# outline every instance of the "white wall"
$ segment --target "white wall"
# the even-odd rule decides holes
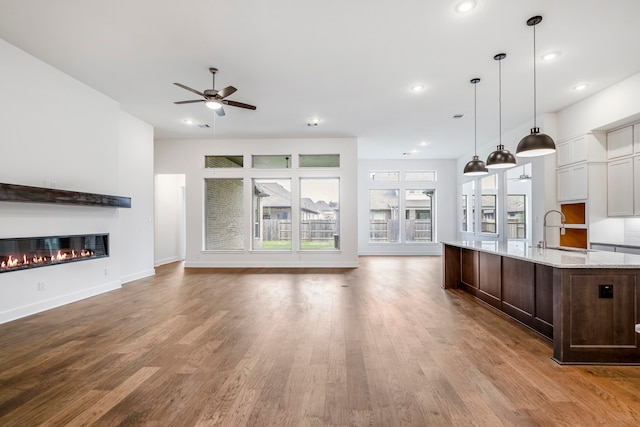
[[[456,240],[456,201],[458,200],[456,191],[456,160],[415,160],[411,159],[387,160],[359,159],[358,164],[358,246],[360,255],[441,255],[441,241]],[[435,243],[369,243],[369,188],[399,188],[400,190],[420,188],[435,189]],[[399,171],[402,177],[405,171],[415,171],[417,170],[435,170],[437,174],[437,182],[415,182],[385,183],[381,186],[369,185],[369,171]]]
[[[155,256],[155,265],[159,265],[177,261],[184,259],[185,219],[185,174],[158,174],[155,178]]]
[[[354,138],[332,139],[257,139],[235,140],[156,140],[155,145],[155,173],[160,174],[185,174],[186,202],[186,267],[357,267],[357,198],[352,195],[357,194],[357,142]],[[244,249],[237,251],[207,251],[203,249],[204,223],[204,178],[242,178],[249,183],[254,178],[278,178],[291,177],[294,188],[301,176],[310,177],[340,177],[340,207],[341,243],[339,251],[251,251],[251,234],[247,232]],[[276,154],[283,155],[294,155],[299,154],[340,154],[341,168],[320,169],[292,167],[285,172],[275,169],[251,169],[251,154],[262,155]],[[245,155],[245,167],[241,169],[204,169],[204,155]],[[244,217],[247,231],[251,230],[251,192],[246,184]],[[298,201],[295,197],[292,201],[292,211],[297,212]]]
[[[137,181],[149,181],[151,176],[143,176],[152,164],[151,154],[140,160],[139,173],[126,166],[120,169],[120,141],[136,144],[141,133],[147,148],[152,137],[147,127],[122,113],[116,102],[0,39],[0,154],[0,182],[113,195],[139,194]],[[0,323],[120,287],[123,273],[130,277],[153,267],[148,261],[137,258],[122,265],[122,248],[141,245],[120,232],[131,228],[138,217],[147,217],[154,205],[134,197],[132,201],[134,208],[123,223],[120,210],[112,208],[0,202],[0,238],[103,233],[110,234],[110,257],[0,274]],[[38,290],[38,282],[44,282],[44,290]],[[152,238],[152,234],[146,232],[146,238]]]
[[[640,72],[614,85],[564,109],[557,113],[558,127],[558,139],[564,139],[585,133],[594,130],[607,130],[640,120]]]
[[[120,172],[119,179],[119,193],[132,198],[132,209],[120,209],[120,229],[124,244],[121,247],[121,281],[125,283],[155,274],[153,267],[154,263],[154,228],[153,224],[154,208],[153,147],[153,127],[129,114],[121,111],[119,115],[119,151],[118,164]]]

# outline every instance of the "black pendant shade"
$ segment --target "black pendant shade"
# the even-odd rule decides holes
[[[502,126],[501,125],[501,62],[506,56],[505,52],[494,55],[494,60],[497,60],[499,64],[499,144],[496,150],[489,154],[486,163],[486,167],[489,169],[504,169],[516,166],[516,160],[513,154],[507,150],[505,148],[501,141]]]
[[[489,154],[488,159],[487,157],[486,167],[490,169],[497,169],[510,168],[516,166],[516,160],[513,154],[504,148],[504,145],[498,145],[496,150]]]
[[[471,161],[470,161],[465,165],[463,174],[468,176],[472,176],[487,175],[488,171],[486,167],[484,162],[476,155],[474,155]]]
[[[555,143],[551,137],[545,134],[540,133],[539,129],[536,125],[536,59],[535,55],[536,47],[535,26],[542,21],[542,16],[535,16],[527,20],[527,25],[533,27],[534,31],[533,43],[534,73],[534,126],[531,130],[530,135],[524,137],[519,143],[517,147],[516,154],[519,157],[532,157],[545,155],[553,153],[556,151]]]
[[[539,132],[539,128],[536,127],[531,129],[531,134],[523,138],[519,143],[517,147],[517,155],[520,157],[532,157],[550,154],[556,151],[554,140],[549,136]]]
[[[483,161],[478,158],[477,153],[477,88],[476,84],[480,82],[480,78],[474,78],[470,80],[470,83],[474,84],[474,155],[471,161],[470,161],[465,165],[463,174],[467,176],[476,176],[485,175],[489,173]]]

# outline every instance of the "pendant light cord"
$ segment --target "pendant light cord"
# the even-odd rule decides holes
[[[534,34],[533,41],[533,71],[534,75],[533,84],[533,89],[534,111],[534,116],[533,120],[534,124],[534,128],[537,128],[537,124],[536,113],[537,109],[536,82],[536,25],[533,25],[533,30]]]
[[[475,83],[474,86],[474,156],[477,156],[477,83]]]
[[[499,59],[499,111],[499,145],[502,146],[501,136],[502,132],[502,127],[501,120],[502,122],[501,115],[502,106],[501,95],[501,63],[502,59]]]

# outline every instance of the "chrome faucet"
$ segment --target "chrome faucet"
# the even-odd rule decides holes
[[[546,212],[544,216],[543,223],[543,235],[542,248],[545,249],[547,248],[546,230],[547,228],[547,216],[553,212],[559,213],[561,216],[561,224],[559,227],[561,230],[561,234],[564,227],[566,220],[565,214],[560,211],[556,210],[551,210],[547,212]]]

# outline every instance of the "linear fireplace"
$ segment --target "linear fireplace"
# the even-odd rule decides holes
[[[10,238],[0,239],[0,273],[26,269],[105,257],[109,257],[108,234],[92,234],[88,235],[55,236],[24,238]]]

